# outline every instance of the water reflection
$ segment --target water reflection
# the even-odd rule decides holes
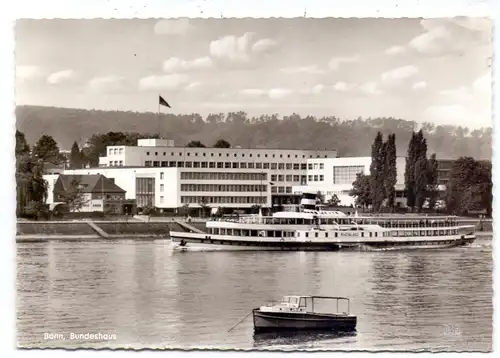
[[[321,345],[321,342],[327,341],[332,344],[336,339],[340,345],[340,343],[347,344],[353,339],[349,339],[357,335],[357,331],[347,332],[318,332],[312,331],[308,332],[303,331],[299,332],[290,332],[268,333],[254,333],[253,338],[253,347],[258,349],[275,350],[280,350],[286,347],[292,348],[293,350],[310,348],[314,348]]]
[[[492,267],[491,242],[474,247],[432,251],[342,252],[171,252],[166,241],[124,241],[29,243],[17,243],[17,324],[19,345],[25,347],[201,348],[272,349],[376,349],[492,350]],[[351,299],[351,313],[358,317],[357,334],[348,336],[329,333],[284,336],[262,335],[254,336],[252,318],[246,319],[232,331],[228,331],[254,308],[288,294],[304,294],[347,297]],[[117,333],[116,341],[43,341],[44,332],[65,333]]]

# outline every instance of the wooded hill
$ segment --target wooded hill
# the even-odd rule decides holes
[[[251,117],[244,112],[235,112],[211,114],[204,118],[196,113],[185,115],[147,113],[116,111],[105,111],[32,106],[17,106],[16,111],[17,122],[15,127],[25,134],[28,142],[31,146],[44,134],[52,136],[58,143],[60,148],[69,150],[75,140],[81,145],[95,133],[119,132],[159,133],[162,137],[175,139],[177,145],[185,145],[191,141],[200,141],[208,146],[223,138],[229,141],[233,147],[237,146],[253,148],[337,149],[339,156],[371,156],[371,143],[379,130],[386,137],[390,132],[396,135],[397,156],[405,156],[415,123],[398,118],[373,118],[342,121],[334,116],[326,117],[301,116],[297,114],[280,117],[276,114]],[[436,153],[438,159],[454,159],[464,155],[478,159],[491,159],[492,131],[491,127],[470,131],[466,128],[455,126],[439,126],[429,123],[424,123],[422,129],[427,141],[429,153]]]

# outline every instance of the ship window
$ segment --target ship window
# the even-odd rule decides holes
[[[318,233],[316,231],[315,235],[316,239],[318,237]]]
[[[370,231],[369,236],[372,237],[372,232],[371,233]]]
[[[325,238],[328,238],[328,233],[326,231],[325,236]]]
[[[361,237],[364,237],[364,232],[361,232]]]
[[[335,233],[335,237],[338,237],[338,233],[336,231]]]
[[[305,237],[307,238],[308,237],[308,233],[305,233]]]

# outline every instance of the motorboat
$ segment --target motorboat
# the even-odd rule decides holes
[[[356,330],[357,317],[350,314],[350,299],[343,297],[321,296],[303,296],[294,295],[290,296],[284,296],[278,303],[271,303],[252,310],[255,333],[288,331],[328,331],[351,332]]]

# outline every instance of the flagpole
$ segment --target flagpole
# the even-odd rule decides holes
[[[158,94],[158,135],[161,140],[160,130],[161,124],[161,117],[160,119],[161,112],[160,114],[161,110],[160,97],[162,95]]]

